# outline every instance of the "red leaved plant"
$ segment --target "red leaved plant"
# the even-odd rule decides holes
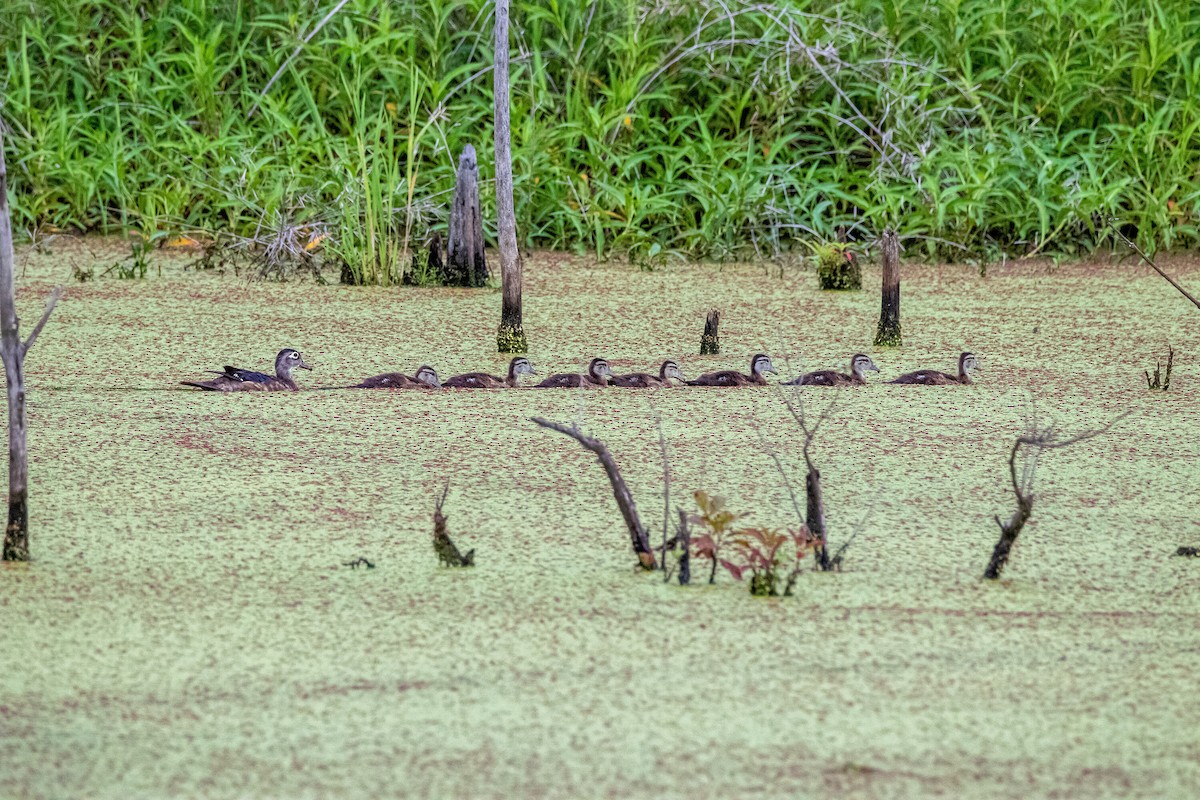
[[[732,523],[740,517],[725,509],[725,501],[723,497],[709,495],[701,490],[693,493],[701,513],[689,515],[689,521],[703,527],[704,533],[691,535],[692,554],[698,557],[707,558],[711,561],[710,584],[714,583],[716,570],[718,563],[733,574],[736,579],[741,580],[741,567],[721,557],[721,553],[726,540],[732,533]]]
[[[749,572],[751,593],[758,596],[791,596],[804,559],[820,541],[803,525],[798,529],[781,532],[773,529],[748,527],[734,530],[733,523],[742,516],[725,509],[725,499],[698,490],[694,494],[700,513],[689,515],[689,520],[703,528],[703,532],[691,535],[692,555],[709,559],[711,563],[710,583],[714,582],[718,563],[737,580],[742,580]],[[722,556],[728,550],[729,557]]]

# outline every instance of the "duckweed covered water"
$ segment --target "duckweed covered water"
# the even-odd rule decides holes
[[[259,284],[167,266],[161,279],[74,284],[28,360],[34,562],[0,568],[4,644],[0,651],[0,795],[16,797],[605,797],[1191,797],[1200,783],[1200,706],[1194,696],[1200,644],[1200,564],[1170,555],[1179,544],[1200,544],[1199,316],[1161,280],[1134,266],[1025,267],[981,279],[962,268],[905,267],[902,350],[873,349],[879,272],[867,269],[864,293],[818,294],[811,272],[779,280],[756,268],[683,267],[653,274],[544,254],[527,263],[526,329],[539,373],[573,369],[602,354],[621,372],[676,358],[687,373],[744,365],[756,350],[770,351],[783,372],[845,366],[853,351],[869,352],[882,369],[872,386],[844,393],[817,451],[835,541],[867,517],[843,574],[804,576],[795,599],[757,600],[727,578],[684,590],[638,571],[601,468],[572,441],[534,427],[527,416],[580,420],[612,447],[649,523],[660,525],[660,462],[651,406],[661,415],[671,449],[674,498],[704,487],[763,525],[793,524],[791,501],[757,434],[780,446],[794,481],[803,482],[797,432],[773,389],[435,392],[348,391],[218,395],[176,386],[227,363],[265,369],[281,346],[298,347],[315,369],[298,377],[305,387],[345,385],[379,372],[433,363],[442,375],[505,365],[494,349],[499,292]],[[1034,386],[1040,409],[1072,430],[1133,410],[1115,433],[1045,457],[1038,479],[1038,505],[1001,583],[979,580],[1003,517],[1013,508],[1004,461]],[[906,370],[951,367],[964,347],[983,357],[977,386],[937,388],[878,385]],[[440,569],[430,543],[434,499],[449,477],[448,524],[460,547],[478,549],[476,569]],[[76,253],[26,257],[19,307],[29,325],[45,291]],[[1171,392],[1150,394],[1140,376],[1170,340],[1178,353]],[[722,356],[694,357],[708,308],[722,308]],[[1171,265],[1196,286],[1195,263]],[[340,566],[364,555],[376,569]]]

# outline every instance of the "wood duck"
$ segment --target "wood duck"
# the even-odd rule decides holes
[[[183,384],[211,391],[295,391],[299,389],[292,377],[292,371],[297,368],[311,370],[297,350],[286,348],[278,352],[275,362],[275,376],[226,365],[223,372],[212,371],[220,377],[206,381],[184,381]]]
[[[734,370],[728,370],[706,373],[691,381],[686,382],[691,386],[708,386],[727,387],[751,385],[766,385],[765,373],[777,373],[769,356],[760,352],[751,358],[751,373],[747,375]]]
[[[602,358],[593,358],[589,364],[588,371],[584,374],[565,373],[553,374],[538,384],[536,388],[600,387],[608,385],[614,376],[606,360]]]
[[[969,374],[970,370],[978,368],[976,356],[968,352],[962,352],[959,358],[957,376],[933,370],[923,370],[907,373],[889,382],[895,384],[938,385],[961,384],[972,384]]]
[[[785,382],[781,385],[841,386],[865,385],[866,381],[863,372],[868,371],[880,371],[869,356],[860,353],[852,356],[850,363],[850,374],[841,373],[834,370],[815,371],[800,376],[790,381]]]
[[[420,389],[441,388],[443,385],[439,380],[435,370],[430,365],[422,365],[412,377],[399,373],[386,373],[370,377],[348,388],[389,389]]]
[[[665,360],[661,366],[659,375],[655,376],[647,373],[633,373],[612,377],[611,384],[615,386],[632,388],[667,387],[672,386],[671,380],[676,379],[686,383],[686,378],[677,364],[672,360]]]
[[[501,377],[481,372],[468,373],[451,377],[441,384],[448,388],[489,388],[518,387],[520,376],[526,374],[533,375],[537,374],[532,365],[525,357],[518,356],[511,360],[506,377]]]

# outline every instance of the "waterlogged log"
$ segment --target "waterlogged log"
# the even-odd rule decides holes
[[[442,283],[449,286],[478,287],[485,285],[488,275],[485,253],[485,244],[480,204],[478,168],[475,150],[472,145],[466,145],[460,157],[450,216],[446,263],[441,265],[440,253],[437,267]],[[436,267],[431,252],[430,265],[431,270]]]
[[[11,225],[7,196],[7,181],[3,135],[0,129],[0,356],[4,365],[7,387],[9,450],[9,484],[8,517],[0,559],[4,561],[27,561],[29,557],[28,522],[28,471],[24,379],[23,366],[25,357],[48,320],[61,295],[62,287],[57,287],[51,292],[42,315],[27,340],[21,341],[15,305],[14,256]]]

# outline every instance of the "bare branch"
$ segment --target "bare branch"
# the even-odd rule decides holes
[[[28,353],[50,317],[63,293],[63,286],[57,286],[52,290],[47,299],[43,313],[28,337],[22,345],[22,358]]]
[[[1123,234],[1114,224],[1113,220],[1109,219],[1107,224],[1116,236],[1128,247],[1137,253],[1143,261],[1151,267],[1196,306],[1200,309],[1200,301],[1186,290],[1180,284],[1157,265],[1138,245]]]
[[[542,427],[559,432],[574,439],[586,449],[596,454],[608,477],[618,506],[623,516],[635,552],[643,569],[652,571],[657,567],[647,532],[638,515],[632,494],[620,473],[618,466],[607,448],[600,440],[583,434],[576,425],[568,425],[554,422],[538,417],[530,417],[531,421]]]

